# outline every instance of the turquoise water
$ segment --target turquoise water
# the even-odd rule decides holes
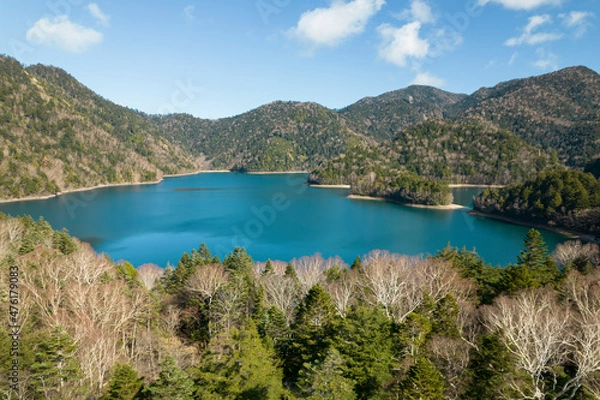
[[[91,243],[98,252],[105,252],[115,260],[125,259],[137,266],[148,262],[160,265],[176,264],[182,254],[204,243],[221,258],[236,246],[244,246],[255,260],[263,261],[268,258],[286,261],[319,252],[325,257],[339,256],[349,263],[358,255],[362,255],[376,248],[409,255],[434,254],[447,244],[476,250],[488,263],[505,265],[516,260],[528,228],[468,215],[465,210],[448,211],[410,208],[384,202],[347,199],[347,189],[324,189],[307,187],[305,174],[254,175],[209,173],[168,179],[159,184],[108,188],[69,194],[46,200],[0,204],[0,211],[13,215],[29,214],[36,219],[41,215],[57,229],[67,228],[71,234]],[[469,205],[477,189],[454,189],[455,202]],[[542,231],[550,250],[566,238],[555,233]]]

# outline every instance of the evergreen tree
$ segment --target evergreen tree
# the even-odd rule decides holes
[[[158,379],[143,390],[142,395],[142,399],[156,399],[189,400],[193,400],[194,383],[182,369],[176,366],[172,356],[168,356],[160,363],[161,369]]]
[[[436,368],[432,362],[425,358],[419,357],[413,365],[408,369],[407,377],[402,384],[402,389],[403,398],[407,400],[444,400],[444,395],[445,385],[443,376]]]
[[[478,351],[475,351],[468,368],[469,384],[464,397],[471,400],[487,399],[492,400],[506,398],[502,395],[503,389],[506,385],[506,377],[512,372],[511,357],[508,350],[497,335],[493,334],[485,334],[478,339],[477,346]]]
[[[274,268],[270,259],[268,259],[265,265],[265,268],[263,272],[263,275],[271,275],[275,272],[274,269]]]
[[[231,340],[226,346],[226,351],[221,354],[213,353],[207,354],[197,369],[197,376],[198,388],[196,394],[200,399],[209,398],[253,399],[278,400],[285,392],[282,383],[282,373],[275,365],[274,361],[275,357],[274,353],[263,345],[254,323],[248,319],[246,326],[240,331],[234,334]]]
[[[395,345],[393,339],[393,324],[382,309],[375,307],[360,306],[349,311],[345,318],[338,320],[334,328],[334,337],[333,342],[346,361],[346,376],[356,383],[355,391],[359,399],[374,398],[392,378],[391,372],[395,364],[394,360],[396,356]]]
[[[74,385],[79,381],[81,374],[80,368],[74,355],[76,348],[76,344],[68,333],[59,326],[47,336],[39,338],[38,346],[34,354],[34,358],[31,368],[31,375],[29,383],[31,390],[39,397],[49,399],[55,399],[68,398],[73,393]]]
[[[344,360],[338,351],[334,347],[330,347],[324,360],[305,364],[299,374],[299,379],[298,386],[306,399],[313,400],[353,400],[357,397],[353,389],[354,384],[352,380],[344,377]]]
[[[107,384],[108,388],[105,393],[100,399],[103,400],[132,400],[139,392],[143,385],[143,378],[139,378],[137,371],[128,364],[116,364],[113,368],[111,375]]]
[[[224,263],[230,270],[238,272],[249,272],[252,270],[254,263],[251,257],[246,252],[245,248],[241,247],[236,247],[232,253],[231,253],[225,258]]]
[[[362,268],[362,264],[361,257],[359,256],[357,256],[353,262],[350,268],[352,270],[359,270]]]
[[[335,309],[330,296],[320,285],[315,285],[309,291],[301,303],[297,308],[297,312],[295,320],[292,326],[292,337],[288,348],[289,354],[285,361],[285,367],[286,377],[293,380],[297,378],[298,372],[305,363],[310,363],[324,358],[330,342],[332,331],[332,324],[336,315]]]

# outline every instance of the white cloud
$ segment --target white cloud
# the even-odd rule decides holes
[[[590,19],[595,17],[595,14],[591,12],[577,11],[573,11],[568,14],[559,14],[559,18],[563,19],[563,23],[566,27],[575,29],[575,33],[576,37],[581,37],[586,32],[588,28],[591,24]]]
[[[494,3],[500,4],[509,9],[516,10],[531,10],[543,6],[560,6],[564,0],[479,0],[479,5],[485,5],[491,2]]]
[[[90,13],[97,21],[100,24],[105,27],[109,25],[110,21],[110,16],[104,13],[99,7],[96,3],[92,3],[88,4],[87,9]]]
[[[515,54],[514,52],[508,62],[508,65],[511,66],[513,65],[516,60],[518,56],[518,54],[516,51]]]
[[[291,29],[288,33],[293,36],[317,46],[324,46],[333,47],[349,36],[363,32],[367,23],[381,8],[385,4],[385,0],[355,0],[348,3],[341,0],[334,0],[329,8],[319,8],[306,12],[301,16],[297,26]]]
[[[419,85],[424,85],[437,87],[441,87],[446,83],[443,79],[436,77],[427,72],[421,72],[417,74],[417,75],[410,84]]]
[[[537,49],[536,53],[539,59],[533,63],[533,66],[543,70],[549,70],[554,71],[558,69],[558,58],[555,54],[551,52],[547,52],[543,49]]]
[[[419,37],[421,25],[420,21],[415,21],[398,28],[396,28],[388,24],[383,24],[378,27],[378,31],[383,40],[379,50],[380,57],[389,62],[401,67],[407,66],[408,58],[422,59],[427,56],[429,49],[429,42]]]
[[[540,27],[547,24],[552,24],[552,18],[546,14],[544,15],[538,15],[530,17],[528,23],[524,28],[521,36],[508,39],[505,43],[506,46],[512,47],[524,44],[531,45],[536,45],[551,41],[554,41],[562,38],[562,34],[546,32],[533,32]]]
[[[101,43],[103,39],[103,35],[96,30],[79,25],[70,21],[68,16],[60,16],[53,18],[43,18],[39,20],[27,31],[26,36],[27,40],[35,44],[59,48],[65,51],[75,53],[80,53],[85,51],[93,45]]]
[[[418,21],[424,24],[427,23],[435,23],[436,19],[432,12],[431,8],[425,1],[421,0],[412,0],[410,9],[405,10],[398,16],[404,20],[411,20]]]
[[[184,13],[185,17],[188,22],[191,22],[195,20],[195,14],[194,16],[195,6],[193,5],[189,5],[184,8]]]

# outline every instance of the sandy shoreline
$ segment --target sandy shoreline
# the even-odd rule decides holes
[[[105,188],[127,186],[150,185],[155,185],[161,183],[166,178],[171,178],[189,176],[207,173],[233,173],[229,170],[201,170],[197,171],[178,174],[166,174],[159,180],[148,182],[131,182],[125,183],[103,184],[84,188],[70,189],[58,192],[55,194],[39,196],[34,196],[12,199],[0,199],[0,204],[25,201],[45,200],[60,196],[65,194],[90,191]],[[308,173],[304,171],[292,171],[290,172],[247,172],[247,174],[255,174],[259,175],[274,174],[295,174]]]
[[[250,175],[263,175],[282,174],[307,174],[310,172],[306,171],[293,171],[283,172],[279,172],[275,171],[277,172],[243,172]]]
[[[467,213],[474,216],[492,219],[512,224],[550,231],[564,235],[572,239],[580,239],[586,241],[594,241],[594,235],[587,233],[573,231],[563,228],[550,226],[546,224],[520,220],[502,215],[493,214],[489,214],[474,210],[472,210]]]
[[[459,204],[439,205],[426,205],[418,204],[404,203],[390,199],[367,196],[353,195],[349,195],[348,198],[353,199],[373,201],[379,201],[388,202],[405,206],[415,208],[429,209],[440,210],[455,210],[467,208]]]
[[[503,185],[494,185],[474,184],[448,184],[447,186],[450,188],[501,188],[505,186]]]
[[[331,188],[335,188],[350,189],[351,187],[351,185],[341,185],[343,184],[335,185],[329,185],[313,184],[309,184],[310,187],[327,189]]]

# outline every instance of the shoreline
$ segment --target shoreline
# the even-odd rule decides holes
[[[467,213],[473,216],[492,219],[510,224],[523,226],[538,229],[542,229],[563,235],[571,239],[580,239],[585,241],[594,242],[594,235],[589,233],[574,231],[564,228],[550,226],[546,224],[538,222],[523,221],[515,218],[502,215],[490,214],[475,210],[472,210]]]
[[[338,184],[338,185],[318,184],[309,184],[308,186],[310,187],[326,189],[350,189],[351,187],[351,185]]]
[[[161,179],[155,181],[145,182],[137,182],[115,183],[103,184],[87,187],[63,190],[54,194],[34,196],[24,197],[25,198],[5,199],[0,199],[0,204],[29,201],[46,200],[61,196],[61,195],[89,191],[106,188],[126,186],[153,185],[160,184],[166,178],[172,178],[196,175],[208,173],[234,173],[233,171],[227,170],[198,170],[198,171],[175,174],[164,174]],[[295,174],[308,173],[303,171],[293,171],[289,172],[245,172],[245,174]]]
[[[266,175],[285,174],[307,174],[311,172],[305,171],[294,171],[284,172],[270,171],[268,172],[241,172],[243,173],[251,175]]]
[[[428,205],[407,203],[403,203],[392,199],[367,196],[355,195],[350,195],[346,197],[350,199],[373,201],[378,201],[387,202],[404,206],[414,208],[426,209],[441,210],[454,210],[465,209],[466,207],[461,205],[452,203],[448,205]]]
[[[447,186],[450,188],[502,188],[506,186],[504,185],[495,185],[475,184],[448,184]]]

